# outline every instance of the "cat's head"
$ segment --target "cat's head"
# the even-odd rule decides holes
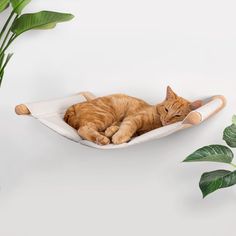
[[[157,108],[158,112],[160,115],[160,119],[163,126],[175,123],[184,120],[184,119],[191,111],[196,109],[200,107],[202,105],[202,101],[199,100],[194,102],[190,102],[174,93],[172,89],[168,86],[167,88],[166,97],[165,101],[158,105]]]

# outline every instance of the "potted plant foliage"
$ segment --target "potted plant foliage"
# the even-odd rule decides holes
[[[0,31],[0,87],[4,76],[4,72],[8,63],[11,58],[13,54],[11,53],[6,53],[11,44],[20,36],[24,33],[30,30],[42,30],[51,29],[55,27],[58,23],[67,21],[71,20],[74,16],[72,14],[55,12],[49,11],[42,11],[34,13],[26,14],[22,14],[22,10],[23,10],[25,6],[31,2],[31,0],[0,0],[0,13],[9,7],[13,8],[9,16],[6,20],[5,23]],[[0,20],[3,22],[3,19]]]
[[[227,144],[229,146],[215,144],[213,145],[205,146],[197,150],[188,156],[183,162],[219,162],[228,164],[235,169],[233,171],[229,170],[221,169],[203,173],[201,177],[199,182],[199,186],[201,190],[204,197],[215,191],[219,189],[226,188],[232,186],[236,184],[236,164],[232,163],[234,156],[234,152],[228,147],[236,148],[236,116],[234,115],[232,119],[232,123],[230,126],[226,127],[223,133],[223,139]]]

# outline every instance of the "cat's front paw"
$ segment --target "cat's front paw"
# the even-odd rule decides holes
[[[115,144],[122,144],[128,142],[130,139],[130,137],[126,135],[121,135],[117,133],[118,134],[115,134],[112,138],[112,143]]]
[[[109,138],[110,138],[119,130],[119,126],[112,126],[108,127],[105,131],[105,136]]]
[[[102,135],[100,137],[99,135],[96,139],[96,144],[101,145],[108,145],[110,143],[110,139]]]

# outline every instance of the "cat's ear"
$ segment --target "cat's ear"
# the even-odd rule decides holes
[[[166,96],[166,100],[175,99],[177,98],[177,96],[173,91],[170,86],[167,87]]]
[[[191,110],[195,110],[202,106],[203,104],[204,103],[200,100],[196,100],[198,101],[195,101],[191,103],[190,104],[190,108]]]

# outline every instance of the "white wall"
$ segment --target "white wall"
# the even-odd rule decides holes
[[[75,13],[76,18],[71,22],[60,25],[53,31],[43,32],[36,31],[28,33],[21,37],[10,50],[16,53],[8,68],[0,94],[0,235],[8,236],[77,235],[87,236],[174,235],[225,235],[233,230],[236,194],[234,188],[219,191],[202,201],[198,183],[202,172],[226,167],[222,164],[184,164],[180,162],[194,150],[204,145],[215,143],[223,143],[221,140],[223,128],[230,123],[231,116],[235,112],[236,44],[236,28],[235,1],[204,0],[196,1],[178,0],[148,0],[144,1],[134,0],[92,0],[88,1],[42,0],[32,2],[26,9],[31,12],[46,9]],[[228,99],[228,106],[222,113],[200,126],[174,135],[164,139],[121,150],[101,151],[87,148],[60,137],[34,120],[26,117],[17,117],[14,113],[14,106],[19,103],[57,97],[88,89],[98,95],[122,92],[142,98],[153,103],[163,99],[166,85],[171,85],[181,95],[190,99],[217,94],[224,94]]]

